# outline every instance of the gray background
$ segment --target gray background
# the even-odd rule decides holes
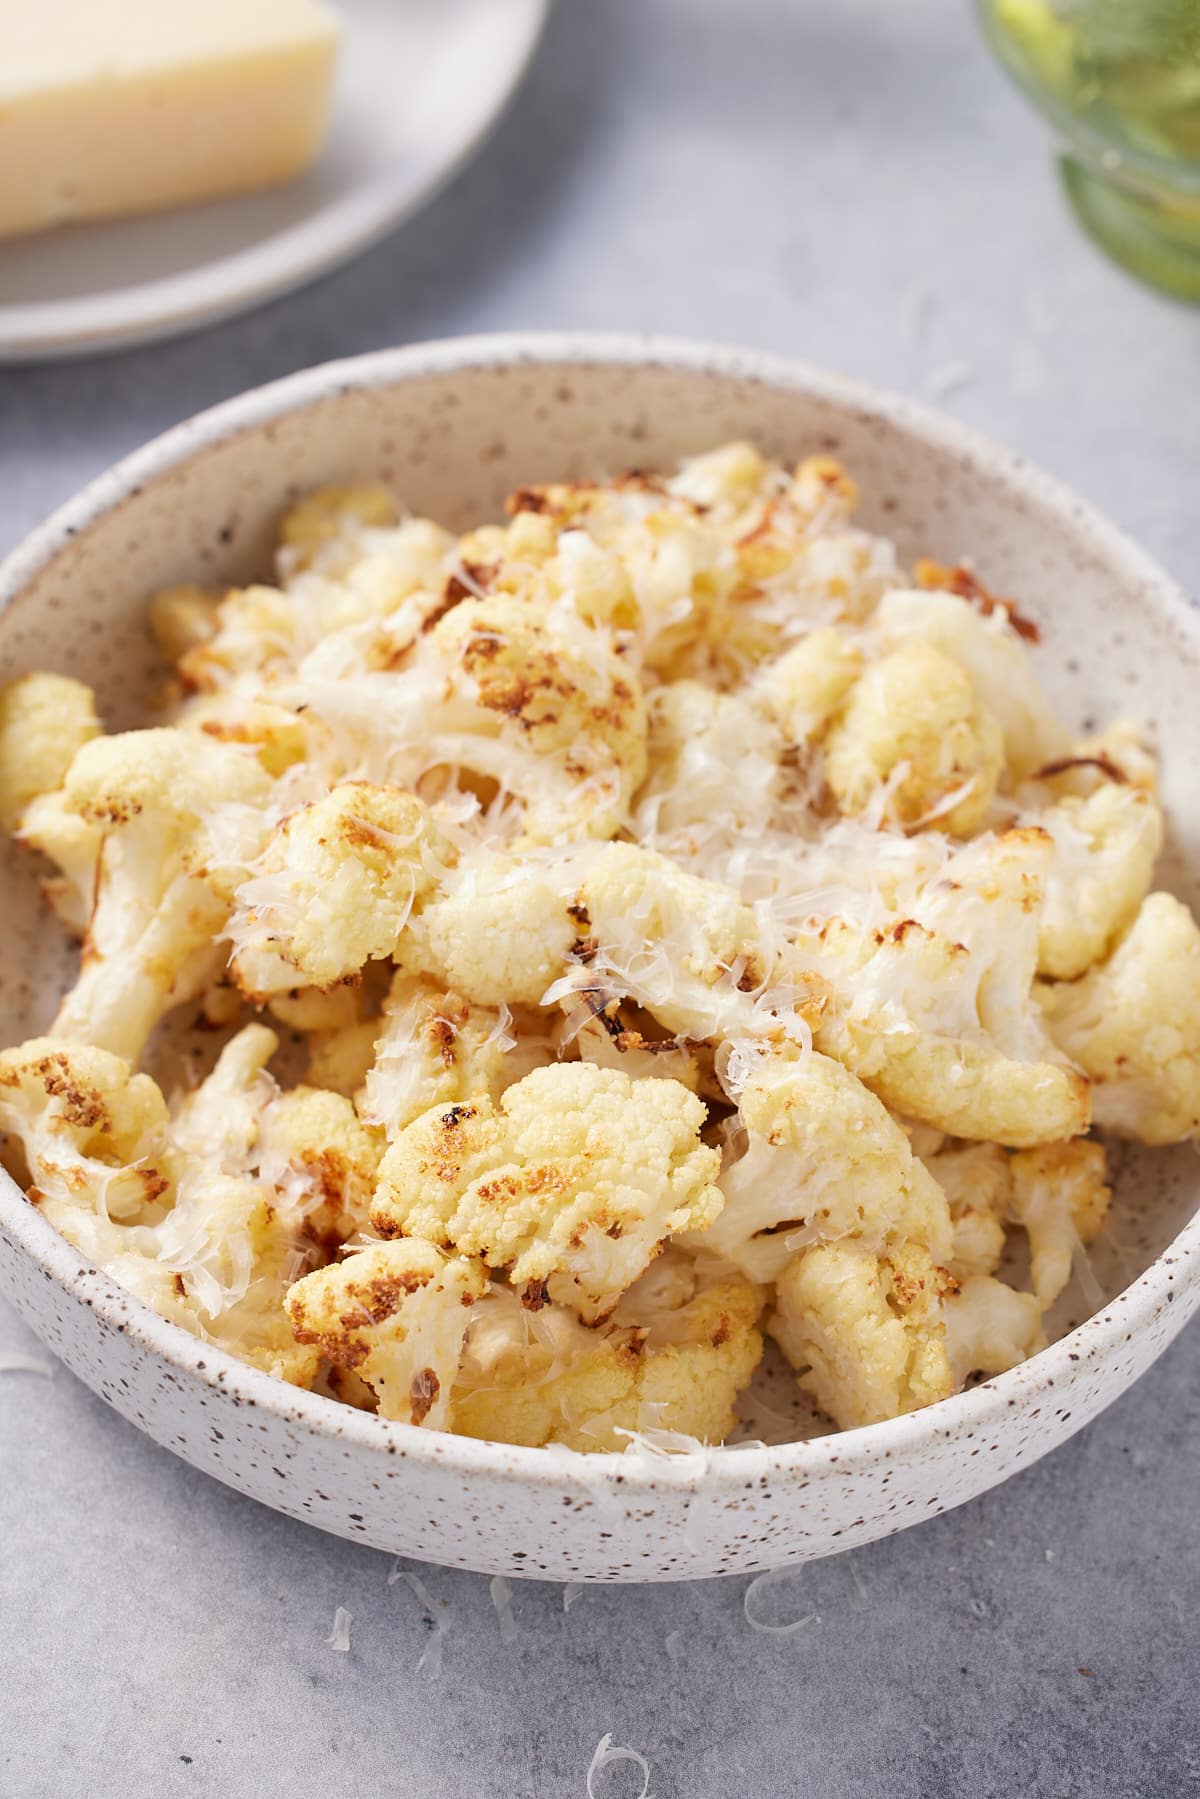
[[[798,1794],[824,1799],[1184,1794],[1200,1787],[1197,1657],[1200,1334],[1193,1330],[1102,1420],[1030,1473],[957,1513],[796,1576],[770,1598],[781,1618],[815,1610],[821,1620],[790,1639],[747,1630],[740,1582],[587,1591],[567,1614],[558,1587],[514,1587],[515,1640],[502,1642],[485,1579],[434,1569],[423,1575],[446,1631],[440,1677],[414,1671],[427,1637],[421,1603],[383,1557],[275,1516],[193,1472],[114,1417],[68,1375],[0,1375],[0,1792],[6,1797],[318,1794],[515,1799],[584,1794],[587,1763],[603,1731],[647,1756],[657,1799]],[[767,346],[929,397],[1038,460],[1100,504],[1197,589],[1200,318],[1141,289],[1101,261],[1064,214],[1041,131],[981,52],[967,11],[943,1],[562,0],[528,82],[483,156],[423,216],[366,258],[299,296],[192,339],[115,359],[0,375],[0,543],[4,547],[111,460],[191,411],[295,368],[377,345],[482,329],[576,326],[664,330]],[[349,1655],[325,1645],[337,1604],[354,1614]],[[626,1766],[596,1780],[597,1799],[636,1794]],[[0,1352],[37,1346],[0,1307]]]

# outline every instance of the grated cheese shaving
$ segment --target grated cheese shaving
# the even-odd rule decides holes
[[[511,1582],[504,1576],[495,1576],[489,1583],[489,1591],[491,1602],[496,1614],[501,1639],[503,1643],[508,1644],[514,1641],[520,1633],[514,1614],[511,1593]]]
[[[348,1653],[350,1646],[350,1626],[352,1622],[352,1614],[344,1607],[340,1605],[336,1608],[331,1632],[325,1640],[337,1653]]]
[[[753,1578],[743,1592],[742,1602],[745,1619],[751,1629],[766,1635],[791,1638],[820,1620],[816,1613],[805,1613],[791,1620],[773,1621],[758,1613],[758,1600],[785,1580],[794,1578],[796,1569],[779,1569],[765,1572]]]
[[[438,1678],[442,1668],[443,1642],[447,1627],[444,1618],[445,1603],[436,1601],[419,1576],[401,1566],[401,1558],[397,1558],[387,1578],[388,1586],[401,1582],[408,1586],[423,1608],[425,1629],[429,1632],[428,1640],[416,1664],[416,1673],[424,1673],[430,1680]]]
[[[642,1776],[642,1785],[639,1793],[632,1795],[630,1799],[655,1799],[650,1787],[650,1768],[644,1757],[637,1752],[625,1747],[613,1745],[611,1731],[600,1739],[594,1752],[586,1774],[586,1787],[587,1799],[608,1799],[606,1795],[594,1786],[595,1777],[609,1767],[621,1763],[630,1763],[638,1768]]]

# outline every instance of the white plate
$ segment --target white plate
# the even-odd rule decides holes
[[[133,220],[81,226],[0,245],[0,363],[77,356],[171,336],[240,312],[313,279],[371,244],[422,204],[467,158],[499,115],[523,73],[544,27],[550,0],[337,0],[345,26],[330,139],[315,168],[298,181],[262,194]]]

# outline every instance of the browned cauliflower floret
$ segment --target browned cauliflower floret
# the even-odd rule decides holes
[[[45,899],[62,924],[80,939],[86,934],[94,905],[97,873],[104,839],[102,826],[83,818],[70,805],[62,788],[33,798],[22,815],[17,841],[45,856],[57,866],[57,873],[44,879],[41,884]]]
[[[956,836],[968,836],[979,828],[993,797],[1004,761],[1000,726],[979,698],[966,671],[934,646],[915,641],[891,652],[869,667],[854,687],[825,744],[825,775],[843,813],[857,816],[878,799],[886,816],[910,829],[931,823]]]
[[[148,603],[148,621],[151,632],[164,659],[174,666],[189,652],[207,641],[215,633],[220,596],[193,584],[183,584],[158,591]]]
[[[343,486],[330,485],[313,491],[288,509],[280,520],[279,541],[291,571],[301,570],[324,558],[328,550],[346,537],[367,528],[382,529],[396,524],[397,510],[393,498],[385,488],[375,483]]]
[[[472,1312],[465,1352],[453,1397],[451,1426],[461,1434],[526,1445],[560,1443],[585,1452],[621,1450],[629,1439],[622,1432],[668,1430],[717,1444],[734,1428],[734,1400],[750,1380],[763,1352],[757,1323],[761,1303],[754,1286],[733,1276],[705,1280],[687,1259],[668,1252],[627,1293],[606,1326],[585,1328],[568,1309],[551,1304],[531,1315],[509,1288],[497,1288]]]
[[[189,697],[178,710],[173,721],[181,729],[198,730],[217,741],[247,746],[270,775],[277,777],[306,760],[310,753],[309,733],[302,717],[270,700],[251,698],[232,687]]]
[[[16,831],[30,802],[59,788],[77,751],[100,732],[92,690],[77,679],[39,671],[19,677],[0,690],[0,827],[9,832]]]
[[[764,710],[776,721],[789,745],[804,745],[821,739],[840,712],[862,671],[861,651],[833,626],[826,626],[810,633],[761,672],[755,691]]]
[[[898,589],[884,595],[872,619],[872,636],[886,652],[914,643],[930,646],[966,670],[979,702],[999,725],[1003,735],[1003,759],[1014,782],[1071,751],[1071,738],[1038,685],[1025,646],[1001,610],[984,617],[968,600],[953,592]]]
[[[577,986],[631,998],[674,1034],[697,1040],[779,1033],[781,1012],[815,1019],[820,1013],[824,988],[800,961],[794,961],[731,887],[691,875],[669,857],[619,842],[600,849],[581,879],[577,915],[585,943]]]
[[[805,1249],[788,1264],[776,1283],[776,1308],[766,1326],[796,1371],[801,1386],[840,1428],[848,1429],[894,1417],[949,1396],[954,1386],[946,1351],[941,1301],[955,1284],[920,1245],[907,1245],[881,1257],[853,1241]]]
[[[448,1429],[450,1398],[473,1305],[488,1290],[487,1274],[481,1263],[459,1256],[446,1257],[429,1243],[415,1239],[370,1245],[345,1260],[309,1274],[290,1287],[284,1303],[297,1341],[314,1348],[336,1367],[353,1371],[375,1391],[380,1416],[437,1429]]]
[[[543,862],[524,863],[509,855],[485,852],[464,862],[445,893],[428,904],[411,924],[397,947],[396,958],[402,966],[489,1007],[509,1003],[536,1006],[567,963],[574,946],[586,936],[586,928],[571,910],[575,898],[573,876]]]
[[[524,806],[525,835],[532,842],[555,842],[565,835],[607,837],[615,830],[645,772],[645,709],[638,680],[596,632],[577,635],[515,599],[464,600],[438,623],[431,637],[461,703],[472,710],[455,753],[444,758],[498,780],[516,794]]]
[[[278,1203],[294,1223],[326,1253],[333,1254],[343,1242],[368,1228],[370,1205],[379,1163],[385,1147],[382,1137],[359,1118],[348,1098],[329,1090],[302,1086],[283,1092],[264,1109],[258,1140],[260,1177],[274,1188]]]
[[[731,888],[690,874],[671,858],[627,843],[610,843],[528,863],[496,853],[464,862],[446,895],[429,905],[405,934],[396,954],[401,963],[483,1003],[534,1005],[584,992],[633,1000],[670,1032],[696,1040],[777,1029],[772,995],[782,1009],[819,1010],[820,983],[792,960]]]
[[[1088,1081],[1064,1062],[1046,1032],[1033,994],[1041,884],[1052,845],[1044,832],[1023,829],[973,843],[959,852],[911,915],[874,932],[836,919],[822,927],[821,942],[828,959],[809,949],[836,991],[815,1035],[819,1048],[845,1062],[894,1110],[953,1135],[1019,1147],[1063,1139],[1086,1131],[1090,1118]]]
[[[1073,983],[1045,984],[1039,993],[1052,1038],[1083,1070],[1092,1083],[1094,1120],[1100,1128],[1149,1144],[1166,1144],[1195,1136],[1200,1130],[1200,930],[1188,909],[1167,893],[1154,893],[1144,901],[1133,924],[1109,958]]]
[[[465,1101],[482,1092],[496,1100],[504,1089],[540,1063],[553,1059],[548,1040],[522,1031],[523,1042],[508,1029],[514,1022],[507,1010],[474,1005],[452,990],[447,991],[398,971],[378,1025],[373,1059],[357,1101],[363,1117],[384,1129],[389,1140],[431,1107]]]
[[[158,1020],[172,1006],[204,990],[224,960],[217,940],[226,925],[236,881],[259,850],[264,826],[261,809],[270,783],[259,763],[239,750],[165,728],[92,739],[75,755],[63,788],[65,809],[104,836],[79,980],[60,1006],[53,1034],[96,1044],[135,1060]]]
[[[1104,1224],[1111,1195],[1107,1182],[1107,1156],[1102,1144],[1079,1139],[1059,1144],[1047,1144],[1015,1154],[1010,1161],[1011,1186],[1010,1215],[1025,1230],[1029,1241],[1033,1290],[1041,1306],[1048,1307],[1068,1285],[1077,1244],[1091,1244]]]
[[[973,1375],[991,1377],[1005,1372],[1046,1346],[1042,1325],[1042,1305],[1036,1295],[1018,1291],[989,1275],[970,1275],[942,1302],[946,1350],[955,1389]]]
[[[435,1107],[401,1132],[384,1159],[370,1218],[380,1236],[415,1235],[485,1260],[492,1268],[505,1270],[532,1306],[549,1297],[574,1307],[586,1323],[605,1318],[670,1235],[711,1223],[724,1203],[715,1181],[719,1155],[699,1140],[707,1108],[676,1081],[631,1078],[619,1072],[586,1064],[559,1064],[536,1070],[504,1091],[497,1106],[485,1093],[450,1107]]]
[[[21,1146],[28,1197],[48,1221],[92,1263],[162,1315],[196,1329],[196,1310],[173,1270],[158,1258],[157,1226],[171,1200],[171,1181],[164,1164],[167,1109],[159,1089],[147,1075],[132,1075],[126,1062],[106,1051],[66,1041],[36,1039],[0,1054],[0,1130]]]
[[[843,1065],[814,1051],[795,1061],[764,1059],[751,1074],[739,1097],[739,1118],[749,1137],[744,1155],[726,1168],[720,1183],[727,1200],[723,1212],[708,1229],[687,1239],[693,1247],[710,1250],[735,1263],[757,1282],[776,1278],[799,1247],[853,1236],[875,1251],[910,1241],[924,1243],[941,1262],[950,1254],[951,1230],[945,1198],[925,1167],[912,1153],[907,1136],[876,1097]]]
[[[1067,795],[1037,814],[1037,823],[1053,837],[1055,855],[1047,871],[1039,932],[1039,973],[1058,979],[1073,979],[1104,958],[1134,918],[1149,889],[1163,834],[1161,811],[1153,795],[1129,784],[1105,781],[1085,796]]]
[[[140,1218],[158,1200],[166,1184],[152,1167],[138,1164],[160,1146],[168,1112],[159,1088],[148,1075],[132,1075],[126,1061],[93,1046],[48,1037],[35,1039],[0,1053],[0,1128],[21,1143],[30,1175],[47,1199],[89,1204],[88,1188],[102,1191],[102,1209],[112,1218]]]
[[[253,1025],[228,1045],[213,1073],[170,1120],[160,1090],[147,1075],[131,1074],[127,1061],[91,1046],[41,1039],[0,1055],[0,1127],[20,1140],[31,1184],[30,1197],[52,1224],[88,1258],[161,1314],[284,1379],[307,1385],[316,1373],[317,1357],[295,1345],[280,1307],[284,1285],[304,1262],[300,1239],[273,1189],[248,1172],[263,1106],[275,1089],[260,1070],[277,1043],[273,1033]]]
[[[978,1142],[947,1145],[924,1161],[945,1195],[950,1208],[953,1233],[952,1252],[946,1263],[952,1275],[960,1281],[974,1275],[990,1275],[999,1264],[1005,1247],[1005,1221],[1009,1214],[1012,1184],[1010,1155],[998,1145]]]
[[[391,955],[413,911],[434,890],[438,859],[450,853],[428,808],[417,797],[399,789],[352,781],[333,788],[326,796],[288,815],[274,831],[254,875],[240,886],[228,934],[235,946],[232,968],[243,993],[258,999],[302,984],[325,988],[358,973],[368,961]]]

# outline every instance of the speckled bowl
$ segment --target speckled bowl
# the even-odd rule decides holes
[[[1045,631],[1040,666],[1073,721],[1132,712],[1153,718],[1164,754],[1173,846],[1162,878],[1194,903],[1200,860],[1200,621],[1164,574],[1108,524],[1038,471],[921,408],[785,361],[704,346],[645,340],[517,336],[417,346],[311,370],[200,415],[116,467],[53,517],[0,570],[0,679],[36,666],[74,672],[96,684],[110,727],[139,723],[156,665],[142,625],[145,595],[167,582],[236,580],[264,567],[280,507],[317,483],[382,474],[412,506],[462,528],[495,511],[516,484],[663,461],[742,435],[787,458],[818,447],[842,454],[862,483],[865,523],[897,537],[903,554],[972,555],[991,586],[1017,594]],[[604,1581],[676,1578],[769,1567],[865,1542],[968,1500],[1053,1449],[1119,1395],[1164,1349],[1200,1301],[1200,1224],[1194,1218],[1200,1162],[1189,1150],[1122,1155],[1116,1224],[1096,1270],[1108,1297],[1090,1319],[1078,1295],[1065,1298],[1054,1345],[1015,1371],[913,1416],[820,1440],[656,1460],[494,1446],[391,1424],[276,1383],[165,1323],[88,1266],[0,1175],[0,1286],[53,1351],[120,1413],[195,1466],[279,1509],[335,1533],[419,1558],[505,1574]],[[69,969],[68,951],[40,911],[32,871],[6,848],[0,868],[0,1013],[6,1042],[43,1028]]]

